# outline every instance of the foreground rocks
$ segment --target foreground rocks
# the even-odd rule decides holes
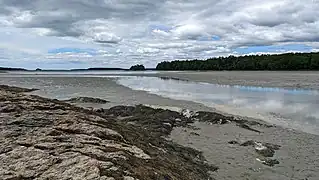
[[[150,107],[142,105],[138,105],[136,106],[116,106],[109,109],[95,109],[94,111],[105,116],[115,118],[119,122],[123,123],[128,124],[150,130],[152,134],[159,137],[169,135],[174,127],[188,127],[192,128],[192,124],[196,121],[203,122],[207,123],[211,125],[221,125],[233,123],[240,127],[245,129],[251,131],[258,133],[263,133],[256,128],[261,127],[272,127],[272,125],[268,125],[266,124],[248,120],[241,119],[237,117],[231,116],[226,116],[222,114],[213,112],[208,112],[204,111],[194,112],[188,110],[184,110],[180,112],[173,111],[165,109],[157,109]]]
[[[3,91],[9,91],[19,93],[26,92],[30,92],[38,90],[39,89],[30,89],[26,88],[14,87],[6,85],[0,85],[0,90]]]
[[[123,111],[123,108],[132,109],[132,107],[112,108],[108,110],[93,111],[74,106],[57,100],[52,100],[32,95],[27,95],[20,93],[34,91],[30,89],[16,88],[5,86],[0,86],[0,179],[101,179],[107,180],[117,179],[161,179],[166,180],[183,179],[187,180],[200,179],[210,179],[208,172],[218,170],[215,166],[206,164],[201,152],[190,148],[184,147],[166,140],[162,136],[169,133],[170,129],[175,126],[186,126],[190,120],[175,112],[163,110],[146,109],[142,106],[134,111],[139,113],[127,113],[133,111]],[[155,126],[154,122],[160,120],[161,126]]]

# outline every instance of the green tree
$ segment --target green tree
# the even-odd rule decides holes
[[[144,71],[145,69],[144,65],[138,64],[137,65],[131,66],[130,70],[135,71]]]
[[[210,58],[206,60],[196,60],[198,59],[190,60],[184,60],[182,61],[178,60],[170,62],[166,61],[159,63],[156,68],[158,70],[319,70],[319,53],[285,53],[287,54],[268,55],[270,54],[260,55],[238,56],[239,57],[232,56],[224,57]]]

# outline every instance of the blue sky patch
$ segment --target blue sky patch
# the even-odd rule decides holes
[[[96,50],[94,49],[87,48],[89,49],[73,48],[66,47],[64,48],[58,48],[49,50],[48,53],[52,54],[67,53],[86,53],[92,55],[96,55]]]
[[[163,31],[168,32],[171,30],[172,30],[172,28],[168,26],[162,25],[149,25],[149,29],[152,31],[153,30],[157,30],[155,29]]]
[[[201,41],[216,41],[220,40],[220,37],[215,35],[210,37],[208,36],[201,36],[196,39],[196,40]]]
[[[211,39],[215,41],[217,41],[221,39],[219,36],[215,35],[214,36],[213,35]]]
[[[290,44],[286,45],[282,45],[264,46],[252,46],[240,48],[236,48],[235,51],[241,54],[245,54],[259,52],[278,52],[293,51],[308,52],[312,50],[312,48],[313,47],[302,44]]]

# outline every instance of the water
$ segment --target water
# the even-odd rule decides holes
[[[103,72],[91,74],[92,73],[64,74],[60,72],[55,74],[12,74],[0,75],[0,84],[8,84],[42,89],[37,94],[51,98],[64,99],[79,96],[91,96],[103,98],[112,101],[110,105],[127,104],[147,104],[169,106],[176,106],[186,108],[197,107],[194,109],[207,110],[205,107],[210,107],[227,113],[256,118],[287,127],[296,129],[315,134],[319,134],[319,94],[317,90],[314,90],[271,87],[243,86],[244,85],[224,85],[206,82],[184,81],[173,79],[154,77],[154,73],[124,73],[117,72],[112,74]],[[197,105],[202,104],[203,106]]]
[[[217,110],[239,115],[262,119],[271,123],[275,123],[281,125],[291,128],[300,129],[309,132],[317,134],[319,133],[319,92],[314,90],[292,89],[276,88],[254,87],[250,86],[228,85],[222,85],[206,83],[198,83],[186,81],[166,80],[154,77],[122,77],[116,81],[122,85],[132,88],[134,90],[140,90],[166,97],[174,99],[191,101],[204,104],[204,105],[216,108]]]

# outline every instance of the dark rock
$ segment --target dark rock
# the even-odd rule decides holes
[[[227,142],[230,144],[238,144],[240,143],[234,140]]]
[[[65,102],[76,103],[89,103],[104,104],[108,103],[109,101],[103,99],[90,97],[75,97],[77,98],[73,98],[66,100],[65,101]]]
[[[20,112],[22,110],[22,106],[21,106],[17,104],[13,104],[1,105],[0,103],[0,113],[7,113],[16,112]]]
[[[145,129],[151,130],[157,136],[162,136],[169,135],[173,128],[174,127],[186,127],[188,124],[193,122],[193,120],[184,116],[180,113],[173,111],[161,109],[156,109],[141,105],[136,106],[116,106],[109,109],[105,109],[100,113],[108,116],[112,116],[118,117],[119,122],[134,124],[139,126]]]
[[[241,124],[237,124],[239,127],[252,131],[260,133],[262,132],[260,131],[250,127],[249,125],[243,123]]]
[[[265,146],[268,148],[276,150],[279,150],[281,146],[279,145],[268,143],[264,143],[264,147]]]
[[[258,149],[255,145],[256,152],[261,155],[265,157],[273,157],[275,153],[275,150],[279,150],[280,146],[278,145],[273,144],[269,143],[264,143],[261,145],[265,148]]]
[[[262,164],[272,167],[280,163],[277,159],[272,159],[266,158],[268,159],[264,159],[260,160],[262,161]]]
[[[195,118],[199,120],[197,121],[204,122],[209,122],[215,124],[226,124],[232,121],[233,121],[233,117],[228,116],[224,116],[224,115],[218,113],[212,112],[199,111],[191,118]]]
[[[266,149],[260,149],[262,150],[256,149],[255,149],[257,153],[263,156],[264,157],[273,157],[275,153],[275,150],[268,148],[264,148]]]
[[[163,76],[159,77],[160,79],[165,80],[169,80],[182,81],[188,82],[189,80],[179,78],[166,76]]]
[[[199,136],[201,135],[195,132],[191,132],[190,135]]]
[[[245,142],[241,144],[239,145],[241,146],[251,146],[255,145],[255,141],[251,140]]]
[[[30,95],[16,93],[16,88],[11,92],[10,87],[5,90],[0,89],[1,107],[7,107],[5,116],[1,116],[0,131],[0,175],[1,179],[124,179],[138,179],[142,180],[155,179],[181,179],[185,180],[202,179],[211,179],[208,172],[217,171],[218,167],[206,164],[202,153],[194,149],[176,144],[161,137],[170,133],[172,127],[176,126],[176,119],[180,118],[179,125],[186,125],[190,120],[184,117],[180,113],[159,109],[148,108],[144,106],[128,107],[118,107],[97,111],[92,111],[63,102]],[[127,125],[127,122],[135,122],[135,125]],[[15,116],[18,109],[20,116]],[[119,119],[118,115],[126,118]]]
[[[252,146],[254,147],[256,152],[260,155],[264,157],[273,157],[275,153],[275,150],[279,150],[280,146],[278,145],[273,144],[269,143],[262,143],[251,140],[245,142],[239,145],[242,146]]]
[[[104,111],[104,109],[102,108],[98,108],[100,109],[92,109],[96,112],[99,113],[103,113]]]
[[[251,126],[255,126],[272,127],[271,125],[268,125],[260,123],[256,121],[251,121],[240,119],[238,119],[233,116],[226,116],[222,114],[214,112],[210,112],[200,111],[198,112],[196,112],[191,118],[195,119],[201,122],[207,122],[213,124],[221,124],[236,123],[239,127],[252,131],[259,133],[261,133],[262,132],[258,130],[251,127]]]
[[[30,92],[38,90],[39,89],[35,89],[31,88],[33,89],[25,88],[17,87],[5,85],[0,85],[0,90],[4,91],[8,91],[17,93]]]

